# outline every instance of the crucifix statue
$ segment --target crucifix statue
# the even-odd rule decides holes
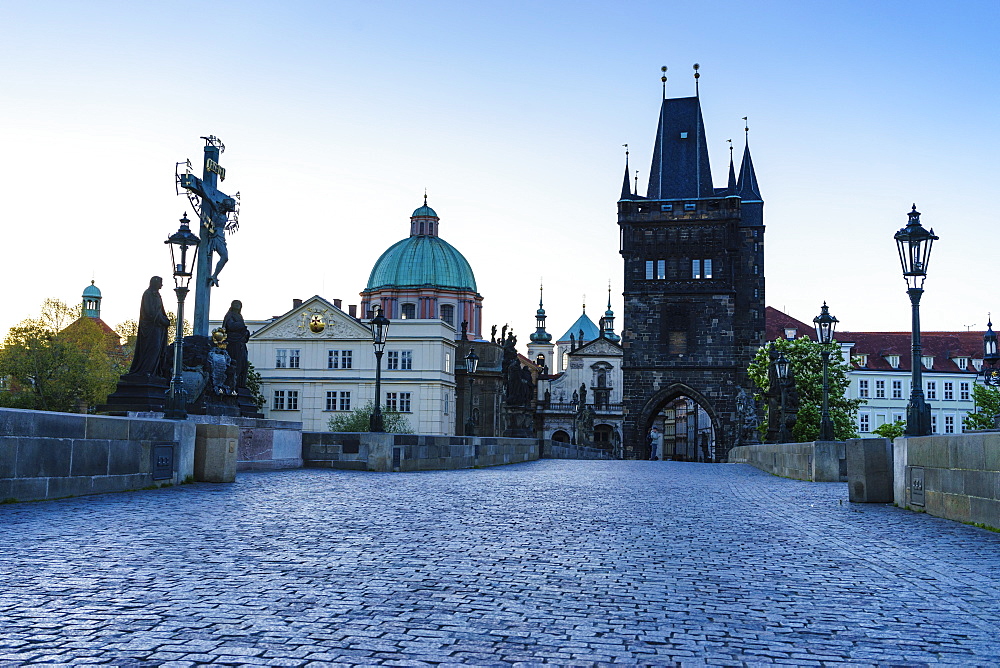
[[[193,328],[194,334],[208,336],[210,289],[219,285],[218,275],[229,260],[225,236],[226,231],[235,232],[238,227],[238,215],[239,193],[232,197],[217,189],[217,181],[225,179],[225,170],[218,162],[220,154],[225,150],[224,144],[215,136],[205,137],[203,175],[200,179],[190,172],[190,161],[177,165],[186,164],[188,169],[185,173],[176,173],[176,182],[179,188],[183,188],[200,219],[199,252],[197,259],[197,275],[195,287],[195,308]],[[213,272],[212,266],[213,252],[218,259]]]

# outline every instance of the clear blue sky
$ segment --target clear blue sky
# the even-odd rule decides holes
[[[511,324],[524,342],[532,328],[539,278],[544,278],[550,330],[557,337],[576,319],[584,292],[594,320],[604,310],[609,278],[620,330],[622,271],[615,214],[622,174],[622,144],[629,142],[642,185],[647,173],[660,96],[659,67],[669,66],[668,96],[692,95],[691,63],[701,63],[701,94],[716,183],[725,183],[728,138],[742,150],[742,116],[750,116],[750,142],[765,203],[767,303],[809,321],[825,299],[845,330],[906,330],[910,311],[892,239],[914,201],[938,236],[922,308],[925,329],[982,328],[988,310],[996,310],[997,129],[1000,2],[508,2],[225,2],[203,3],[40,2],[0,4],[0,135],[6,292],[0,331],[35,312],[46,296],[74,303],[93,276],[104,293],[104,318],[110,325],[137,316],[140,294],[154,273],[171,279],[165,239],[189,204],[173,193],[174,162],[201,156],[201,135],[215,134],[225,142],[226,188],[243,194],[241,230],[229,240],[231,258],[214,298],[213,316],[220,317],[231,298],[242,298],[247,318],[269,317],[314,294],[355,303],[380,252],[408,234],[408,217],[427,189],[444,237],[469,258],[484,296],[484,323]]]

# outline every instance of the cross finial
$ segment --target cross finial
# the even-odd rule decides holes
[[[634,192],[638,193],[638,178],[639,170],[635,170],[635,175],[634,179],[635,183],[635,188]]]
[[[694,75],[696,86],[696,97],[700,96],[699,95],[699,82],[700,74],[698,70],[700,69],[700,65],[696,62],[693,66],[694,71]]]
[[[725,141],[727,141],[729,145],[729,149],[731,156],[731,162],[732,160],[733,150],[733,146],[732,139],[728,139]]]
[[[666,98],[665,91],[665,87],[667,80],[666,71],[667,73],[667,66],[661,66],[661,80],[663,100]]]
[[[583,297],[583,305],[582,303],[583,312],[585,315],[586,303],[586,296],[584,292]]]
[[[540,279],[540,294],[539,309],[543,308],[543,283],[541,277]]]
[[[626,150],[625,151],[626,158],[628,157],[629,153],[629,146],[627,143],[622,145]]]
[[[427,189],[425,186],[424,199],[424,205],[426,208],[427,204]]]
[[[748,137],[749,126],[748,128],[748,117],[742,117],[742,121],[743,119],[745,123],[745,133]]]

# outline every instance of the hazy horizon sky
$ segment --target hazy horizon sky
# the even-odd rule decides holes
[[[103,294],[103,320],[112,325],[137,316],[140,296],[154,273],[165,277],[164,306],[174,309],[166,239],[190,204],[173,192],[175,162],[201,159],[202,135],[215,134],[224,142],[225,191],[242,193],[241,229],[227,239],[231,258],[213,295],[212,318],[221,318],[231,299],[242,299],[246,318],[268,318],[315,294],[356,305],[378,255],[408,233],[409,214],[427,198],[441,218],[440,235],[468,258],[484,299],[484,329],[509,323],[526,345],[543,279],[550,334],[560,336],[579,315],[584,293],[594,322],[605,309],[609,279],[618,332],[622,328],[622,274],[616,212],[627,142],[644,193],[661,95],[660,65],[668,66],[668,97],[693,95],[692,63],[701,63],[701,97],[715,183],[724,186],[728,165],[727,138],[742,152],[744,115],[764,204],[766,303],[808,323],[826,300],[844,331],[908,330],[909,307],[892,237],[914,202],[937,235],[921,313],[924,330],[984,329],[988,311],[997,310],[991,235],[995,213],[1000,1],[955,2],[625,2],[475,3],[219,2],[195,7],[164,3],[60,2],[0,3],[0,136],[7,288],[0,331],[36,313],[47,296],[75,304],[92,277]]]

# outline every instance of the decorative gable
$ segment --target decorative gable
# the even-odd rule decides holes
[[[603,338],[599,338],[570,353],[570,355],[617,356],[623,355],[621,346]]]
[[[278,319],[255,332],[250,338],[257,340],[272,339],[316,339],[320,340],[331,339],[371,339],[371,332],[363,325],[321,297],[315,296]]]

